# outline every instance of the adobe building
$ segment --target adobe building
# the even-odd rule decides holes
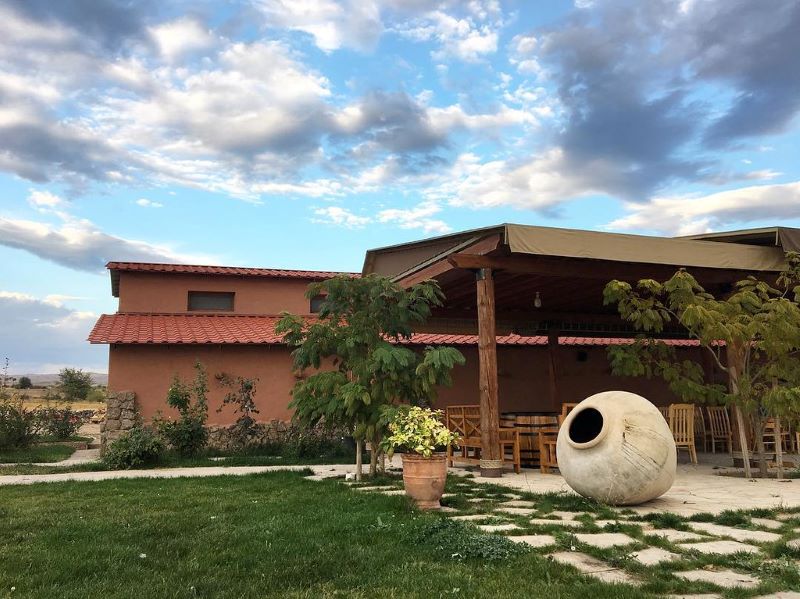
[[[602,390],[621,389],[642,394],[658,405],[677,401],[661,381],[614,377],[605,354],[609,344],[630,342],[633,331],[602,298],[603,286],[613,278],[634,282],[642,278],[664,279],[685,266],[710,293],[725,294],[735,282],[750,274],[771,278],[784,267],[784,252],[800,250],[800,230],[773,228],[679,238],[650,237],[507,224],[368,251],[362,273],[388,276],[406,287],[428,278],[439,281],[447,301],[410,343],[420,345],[453,345],[466,355],[467,365],[455,368],[453,388],[442,389],[438,407],[454,404],[480,404],[495,422],[502,412],[550,414],[559,412],[561,404],[576,402]],[[235,422],[232,408],[216,411],[226,391],[213,379],[218,372],[258,379],[256,399],[261,421],[290,420],[290,392],[300,373],[293,372],[290,350],[273,330],[282,311],[313,317],[321,298],[306,299],[307,285],[344,273],[249,268],[110,262],[111,293],[120,300],[117,313],[101,316],[89,337],[89,342],[109,345],[109,390],[134,392],[137,411],[147,421],[159,410],[166,412],[165,397],[174,375],[190,381],[197,360],[206,367],[209,377],[209,424],[225,425]],[[665,330],[664,341],[681,347],[688,357],[712,367],[682,329]]]

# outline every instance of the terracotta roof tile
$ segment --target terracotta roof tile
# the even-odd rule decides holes
[[[92,343],[99,344],[249,344],[275,345],[281,343],[281,337],[274,332],[279,316],[199,314],[156,314],[121,313],[101,316],[87,339]],[[410,339],[401,343],[413,345],[478,345],[478,335],[430,333],[417,333]],[[603,346],[632,343],[632,339],[579,337],[559,337],[559,344],[573,346]],[[546,346],[548,341],[547,336],[522,336],[514,334],[496,337],[499,346]],[[666,344],[680,346],[697,346],[696,340],[665,340]]]
[[[353,276],[361,276],[357,273],[280,269],[224,266],[151,263],[128,262],[109,262],[106,266],[109,270],[116,271],[172,273],[197,274],[280,278],[317,279],[326,279],[343,274]]]

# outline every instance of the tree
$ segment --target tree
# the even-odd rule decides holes
[[[25,376],[21,376],[18,381],[16,385],[18,389],[29,389],[33,387],[32,381],[29,377]]]
[[[704,290],[690,273],[682,269],[664,283],[650,279],[640,280],[635,287],[623,281],[611,281],[604,289],[605,304],[616,304],[622,317],[642,333],[633,345],[608,348],[614,374],[663,378],[675,393],[689,401],[711,402],[734,406],[746,476],[751,477],[749,455],[745,435],[743,412],[754,420],[761,474],[766,476],[767,468],[763,445],[763,419],[766,414],[796,422],[800,413],[800,270],[800,254],[787,253],[787,267],[772,284],[750,276],[738,282],[726,297],[716,298]],[[707,354],[727,385],[708,380],[706,369],[692,360],[679,360],[675,348],[659,342],[653,336],[663,332],[665,324],[678,322]]]
[[[464,356],[452,347],[428,347],[418,353],[401,343],[412,336],[413,328],[424,323],[431,313],[431,307],[442,305],[443,294],[435,281],[425,281],[405,290],[387,278],[371,275],[360,278],[341,276],[309,286],[306,297],[326,296],[316,320],[307,323],[299,316],[284,313],[275,330],[284,336],[284,341],[295,348],[293,352],[294,366],[300,372],[312,368],[319,371],[295,383],[290,405],[295,411],[294,417],[302,424],[313,426],[321,423],[345,427],[352,432],[357,444],[357,478],[361,477],[361,451],[364,440],[372,444],[370,474],[376,474],[378,449],[388,424],[387,408],[401,402],[427,405],[436,399],[438,385],[451,385],[451,371],[455,364],[464,364]]]
[[[66,401],[84,401],[86,398],[92,386],[92,381],[91,374],[80,369],[64,368],[59,373],[59,386],[61,393]]]

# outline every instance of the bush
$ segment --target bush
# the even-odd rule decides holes
[[[217,409],[217,413],[221,413],[224,406],[232,405],[235,413],[240,414],[236,422],[230,429],[230,434],[234,443],[240,450],[252,445],[253,439],[258,432],[258,426],[252,415],[260,413],[255,404],[256,384],[256,379],[250,379],[242,377],[232,377],[225,373],[220,373],[216,377],[220,384],[232,390],[224,398],[221,406]]]
[[[159,433],[174,450],[185,456],[193,456],[198,455],[208,442],[208,432],[205,426],[208,411],[207,404],[207,379],[204,367],[199,362],[195,364],[196,373],[195,382],[191,385],[184,384],[176,374],[168,392],[167,404],[179,412],[179,420],[164,419],[160,414],[153,419],[153,423]]]
[[[260,445],[257,450],[266,455],[275,455],[284,457],[299,458],[344,457],[352,458],[355,450],[352,439],[346,436],[340,431],[328,428],[315,427],[309,428],[293,423],[286,431],[281,439],[267,442]]]
[[[106,392],[106,388],[101,386],[97,386],[92,388],[88,393],[86,399],[87,402],[105,402],[107,398]]]
[[[34,411],[26,410],[23,406],[21,401],[15,401],[9,398],[1,398],[0,403],[0,449],[23,448],[30,446],[36,437],[38,430],[38,420],[37,415]]]
[[[68,407],[62,408],[46,407],[48,408],[41,408],[37,411],[40,432],[54,437],[60,440],[67,439],[76,434],[78,430],[84,422],[82,416]]]
[[[59,373],[59,385],[60,391],[68,401],[84,401],[92,387],[92,381],[91,374],[80,369],[64,368]]]
[[[125,435],[113,442],[106,450],[103,460],[109,468],[117,470],[135,468],[141,466],[154,464],[158,462],[164,453],[164,446],[162,441],[152,429],[141,426],[136,426]]]
[[[29,389],[33,387],[32,382],[30,378],[26,376],[21,376],[16,386],[19,389]]]
[[[458,561],[470,560],[491,561],[502,561],[526,552],[530,550],[521,543],[517,544],[500,535],[482,533],[472,526],[445,518],[424,521],[417,527],[412,528],[405,534],[414,545],[425,545],[435,547],[442,555]]]

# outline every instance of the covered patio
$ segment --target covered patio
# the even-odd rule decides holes
[[[603,304],[603,288],[612,278],[633,283],[645,277],[664,281],[681,268],[687,268],[706,290],[718,297],[730,292],[735,282],[751,274],[771,281],[785,265],[784,252],[800,250],[800,230],[773,228],[681,238],[654,237],[505,224],[367,252],[363,273],[390,276],[405,287],[427,279],[437,280],[446,296],[445,305],[435,311],[424,332],[477,335],[478,392],[481,476],[496,477],[502,476],[501,415],[508,405],[520,406],[520,398],[502,396],[497,371],[504,368],[498,357],[498,339],[534,339],[541,351],[529,354],[530,368],[545,367],[547,375],[535,405],[525,405],[528,412],[556,417],[585,396],[577,396],[561,347],[593,347],[627,342],[636,331],[619,317],[615,307]],[[663,332],[663,341],[683,346],[689,358],[702,363],[710,378],[715,376],[714,366],[679,325]],[[595,392],[607,390],[609,381],[598,378],[581,381],[583,394],[596,382]],[[661,388],[650,400],[662,405],[671,403]],[[635,383],[629,380],[617,379],[621,390]],[[572,360],[583,360],[580,348]],[[638,392],[648,397],[638,381]]]

